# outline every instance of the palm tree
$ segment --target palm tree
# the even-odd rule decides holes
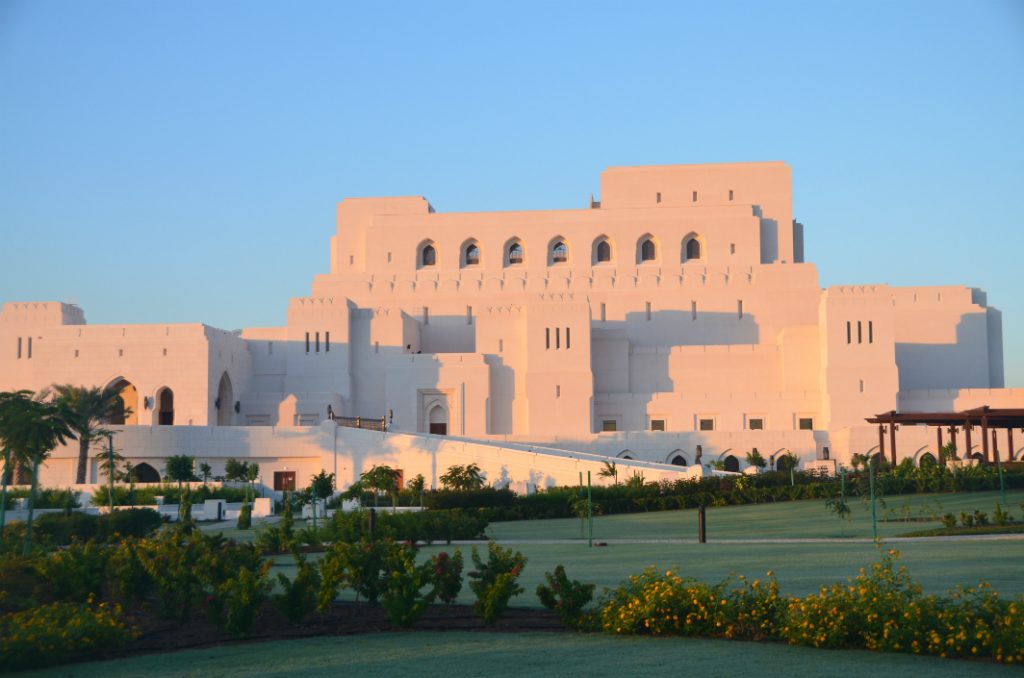
[[[0,473],[0,518],[0,533],[5,525],[6,513],[7,486],[13,478],[14,467],[17,463],[10,438],[10,431],[24,401],[31,399],[32,393],[28,391],[18,391],[14,392],[0,392],[0,442],[3,448],[3,469]]]
[[[0,418],[0,436],[18,464],[31,466],[31,481],[23,553],[27,555],[31,551],[34,510],[38,484],[39,467],[56,447],[75,437],[66,417],[66,408],[37,396],[33,398],[27,390],[3,394]]]
[[[166,458],[165,471],[166,478],[178,482],[179,498],[179,517],[183,518],[186,502],[182,483],[194,480],[194,457],[186,455],[174,455]]]
[[[66,416],[68,424],[77,435],[79,443],[79,453],[76,477],[76,484],[84,484],[86,479],[89,449],[92,441],[107,435],[108,431],[102,428],[104,424],[108,423],[115,412],[120,412],[123,407],[125,415],[131,414],[130,408],[126,407],[121,399],[119,390],[110,388],[75,386],[70,384],[52,386],[56,402],[68,410]]]
[[[598,472],[598,476],[602,478],[613,478],[613,484],[617,485],[617,480],[618,470],[615,462],[607,461],[603,463],[602,469]]]

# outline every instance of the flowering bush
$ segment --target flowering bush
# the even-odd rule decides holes
[[[583,608],[593,600],[594,584],[584,584],[576,580],[568,579],[563,566],[558,564],[553,573],[545,573],[546,585],[542,584],[537,587],[537,595],[544,607],[557,612],[563,623],[568,627],[577,628],[581,626],[584,619]]]
[[[248,635],[271,588],[267,573],[271,564],[266,562],[256,567],[242,566],[235,575],[216,583],[206,600],[213,621],[237,637],[242,638]]]
[[[473,608],[487,624],[493,625],[508,606],[509,599],[525,591],[517,581],[527,560],[520,552],[502,548],[493,540],[488,546],[488,558],[486,562],[481,559],[476,548],[473,548],[472,557],[475,569],[469,573],[470,587],[477,598]]]
[[[774,575],[770,572],[765,583],[755,579],[752,583],[741,577],[735,585],[728,579],[716,585],[710,585],[679,576],[676,570],[661,572],[649,567],[643,574],[629,578],[627,583],[608,593],[600,605],[599,619],[602,630],[622,634],[633,634],[707,636],[737,639],[762,639],[775,637],[780,616],[785,610]]]
[[[82,602],[91,596],[99,595],[102,591],[105,574],[112,549],[93,541],[82,543],[77,541],[64,548],[39,558],[36,567],[42,577],[48,584],[54,599],[63,602]]]
[[[455,602],[462,588],[463,557],[460,550],[456,549],[451,557],[445,552],[440,552],[431,558],[433,577],[434,593],[445,605],[450,605]]]
[[[94,606],[91,598],[86,603],[53,603],[0,617],[0,670],[7,671],[39,667],[64,661],[74,653],[101,650],[114,650],[123,646],[136,635],[122,622],[120,608],[103,603]]]

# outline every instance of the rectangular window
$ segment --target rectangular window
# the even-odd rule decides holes
[[[556,385],[555,392],[555,397],[560,399],[561,391],[560,385]]]
[[[873,343],[873,321],[869,321],[868,324],[868,344]]]
[[[606,320],[606,305],[603,301],[600,305],[600,318],[601,322],[605,322]]]
[[[392,263],[392,254],[393,253],[389,252],[387,254],[387,262],[388,264]]]
[[[306,331],[305,336],[305,352],[308,354],[310,351],[310,333]]]
[[[697,317],[697,302],[692,300],[691,305],[691,319],[696,321]]]
[[[119,349],[118,352],[118,357],[123,357],[124,353],[124,349]],[[29,350],[28,357],[31,358],[31,338],[29,341]]]
[[[556,350],[561,348],[560,347],[560,339],[561,335],[559,327],[555,327],[555,346]]]
[[[743,318],[743,302],[742,300],[738,300],[737,310],[738,314],[738,318],[741,319]]]
[[[612,419],[606,419],[602,421],[602,432],[613,432],[617,430],[616,420]]]
[[[666,424],[664,419],[651,419],[650,424],[650,430],[653,431],[662,431],[662,432],[666,430]]]
[[[22,358],[22,345],[23,341],[21,337],[17,337],[17,358],[20,359]]]
[[[661,203],[661,194],[662,193],[658,192],[656,194],[656,203]]]
[[[728,193],[728,200],[731,201],[734,199],[734,192],[733,190],[729,190]]]
[[[735,243],[730,243],[730,254],[735,254],[736,250],[736,246]]]
[[[315,332],[315,352],[318,353],[320,352],[320,334],[319,332]]]
[[[503,339],[499,339],[498,342],[498,352],[501,353],[503,352]]]
[[[749,418],[748,421],[748,430],[763,430],[764,426],[764,422],[763,418]]]
[[[424,306],[423,311],[423,323],[424,325],[429,324],[429,308]]]
[[[375,340],[374,345],[375,354],[379,354],[379,341],[376,341]]]
[[[651,302],[646,302],[645,309],[646,322],[651,320]]]
[[[566,350],[570,349],[570,328],[566,326],[566,331],[565,335],[566,341]]]
[[[861,378],[861,380],[859,380],[859,392],[862,393],[864,392],[864,382]]]
[[[697,200],[697,191],[693,191],[692,194],[692,202],[696,202]]]
[[[328,331],[329,332],[325,332],[325,351],[329,352],[330,350],[330,332]]]
[[[162,355],[166,357],[168,352],[166,348],[163,348],[162,351]],[[77,356],[77,352],[76,350],[76,354]]]
[[[851,322],[847,320],[846,327],[846,332],[847,344],[851,344],[852,343],[851,330]]]
[[[545,328],[545,346],[546,350],[551,348],[551,333],[550,328]]]
[[[861,321],[857,321],[857,334],[858,344],[862,344],[862,323]]]
[[[30,359],[32,358],[32,352],[33,340],[31,336],[27,338],[27,358]]]
[[[715,422],[713,418],[703,418],[699,420],[699,431],[711,431],[715,430]]]
[[[74,351],[74,357],[77,358],[79,357],[79,351],[80,350],[76,349]]]
[[[811,418],[804,417],[798,419],[798,426],[799,430],[813,430],[813,419]]]
[[[466,306],[466,319],[467,325],[473,325],[473,315],[472,306]]]

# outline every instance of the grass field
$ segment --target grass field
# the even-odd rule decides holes
[[[580,539],[579,520],[565,519],[495,523],[489,531],[498,540],[524,540],[512,546],[529,558],[521,580],[527,592],[512,601],[515,606],[540,606],[534,592],[546,572],[563,563],[570,577],[596,584],[599,592],[652,565],[662,570],[677,566],[682,574],[713,583],[733,573],[757,579],[771,569],[776,575],[785,594],[802,595],[856,575],[859,569],[877,561],[880,554],[873,543],[861,541],[766,543],[756,541],[716,543],[715,539],[785,539],[838,536],[840,521],[825,509],[823,500],[708,509],[709,543],[616,543],[603,547],[587,548],[585,540],[574,543],[526,543],[526,540]],[[908,541],[885,546],[899,549],[903,562],[928,593],[941,593],[956,585],[975,586],[983,579],[1003,594],[1024,594],[1024,541],[963,541]],[[696,510],[606,516],[596,519],[595,539],[652,539],[693,538],[696,532]],[[907,498],[914,512],[926,505],[939,513],[981,510],[991,513],[999,496],[997,492],[948,495],[912,496]],[[854,518],[844,527],[848,536],[871,537],[870,514],[858,503],[854,504]],[[937,523],[880,523],[880,534],[891,536],[933,525]],[[1015,516],[1021,512],[1017,504],[1024,499],[1024,492],[1006,493]],[[291,575],[294,569],[286,555],[273,570]],[[421,550],[424,557],[456,547],[434,545]],[[889,508],[903,506],[904,497],[889,499]],[[471,548],[461,547],[468,565]],[[470,594],[465,591],[461,602],[471,602]]]
[[[862,651],[827,651],[776,644],[681,638],[632,638],[563,634],[520,633],[410,632],[352,636],[328,637],[257,644],[244,644],[59,667],[30,675],[116,678],[124,676],[212,676],[239,677],[256,675],[269,677],[339,675],[407,677],[444,676],[448,678],[501,675],[614,677],[684,675],[708,677],[748,675],[769,676],[806,676],[841,675],[846,678],[924,675],[934,678],[961,676],[1004,676],[1020,674],[1016,667],[895,654],[879,654]]]

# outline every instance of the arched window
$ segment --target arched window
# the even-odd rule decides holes
[[[160,476],[156,469],[148,463],[142,462],[133,467],[132,474],[136,483],[160,483]]]
[[[524,251],[522,245],[516,241],[508,247],[507,261],[509,265],[518,265],[523,263],[524,259]]]
[[[727,455],[724,460],[724,470],[728,472],[739,472],[739,463],[736,457],[732,455]]]
[[[685,251],[686,260],[695,260],[701,258],[701,242],[696,238],[692,238],[686,242]]]
[[[169,388],[164,388],[159,391],[157,398],[156,419],[158,425],[173,425],[174,421],[174,400],[173,391]]]
[[[480,252],[479,247],[475,244],[471,244],[465,249],[464,265],[469,266],[479,265],[480,260]]]
[[[688,466],[686,459],[680,455],[675,455],[671,460],[670,464],[678,466]]]
[[[566,245],[563,241],[557,241],[552,247],[551,255],[552,259],[552,263],[563,263],[567,261],[568,257],[568,249]]]
[[[611,261],[611,246],[607,240],[602,240],[597,244],[595,260],[599,263]]]
[[[436,265],[436,251],[433,245],[428,244],[422,249],[420,262],[422,267],[432,266]]]
[[[929,451],[920,456],[919,463],[921,468],[933,467],[937,463],[935,458]]]
[[[654,261],[656,258],[656,249],[654,241],[648,237],[641,243],[640,252],[640,259],[642,262],[647,261]]]

